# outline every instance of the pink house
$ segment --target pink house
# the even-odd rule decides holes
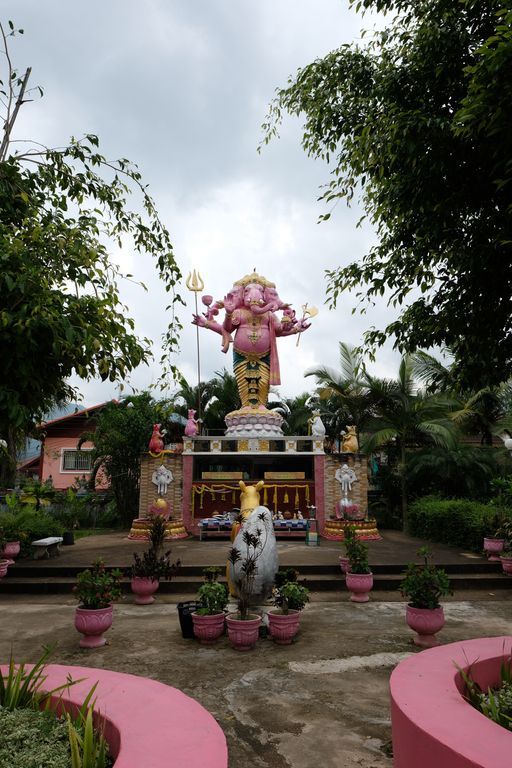
[[[84,432],[91,432],[95,430],[94,418],[105,403],[42,423],[38,428],[41,436],[41,451],[39,463],[39,477],[43,483],[51,478],[55,489],[64,490],[75,484],[77,479],[90,479],[92,466],[92,452],[93,446],[91,442],[85,442],[79,451],[77,446],[80,438]],[[106,488],[98,476],[97,488]]]

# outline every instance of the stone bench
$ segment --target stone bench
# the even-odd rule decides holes
[[[64,538],[54,536],[31,542],[31,546],[33,547],[34,559],[40,559],[53,557],[58,555],[60,546]]]
[[[499,684],[502,659],[510,655],[512,643],[510,635],[462,641],[422,651],[401,662],[392,673],[390,681],[394,768],[498,768],[511,768],[512,733],[489,719],[468,703],[463,696],[464,686],[456,666],[466,671],[471,667],[471,675],[484,690]]]
[[[96,700],[95,711],[102,714],[105,720],[105,734],[116,768],[168,768],[172,765],[190,768],[228,768],[228,758],[226,740],[222,730],[212,715],[196,701],[175,688],[147,678],[101,669],[67,665],[46,665],[43,689],[50,690],[66,682],[68,677],[81,681],[64,692],[62,699],[64,709],[76,709],[81,705],[93,685],[98,683],[94,696]]]

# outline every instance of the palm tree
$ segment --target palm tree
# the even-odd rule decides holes
[[[199,410],[198,406],[200,401],[201,417],[204,419],[205,410],[211,398],[209,382],[201,382],[200,385],[190,385],[182,375],[179,380],[179,388],[172,396],[171,401],[174,411],[180,415],[187,419],[189,409]]]
[[[204,418],[205,426],[210,430],[225,430],[225,416],[240,407],[240,401],[236,379],[234,375],[223,369],[221,372],[215,372],[215,377],[208,381],[205,386],[209,399],[205,407],[204,414]]]
[[[286,435],[308,435],[309,420],[315,407],[315,399],[309,392],[305,392],[293,398],[284,398],[279,405],[275,407],[284,417],[283,427]]]
[[[399,459],[399,472],[401,488],[402,521],[405,529],[407,521],[407,451],[422,445],[431,444],[449,447],[455,444],[455,430],[453,422],[449,417],[449,412],[453,405],[449,400],[417,390],[412,375],[413,366],[410,357],[405,356],[401,361],[397,380],[392,381],[373,379],[370,375],[366,374],[372,392],[374,416],[366,423],[366,434],[361,447],[364,452],[371,453],[384,446],[395,445]]]

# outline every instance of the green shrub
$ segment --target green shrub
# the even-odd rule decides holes
[[[43,766],[52,766],[52,768],[69,768],[70,762],[70,756],[69,743],[66,723],[61,721],[57,720],[53,712],[41,712],[28,709],[11,711],[0,707],[0,765],[12,768],[39,768]]]
[[[409,505],[409,533],[420,538],[466,548],[475,551],[481,551],[483,537],[494,535],[494,525],[497,509],[495,505],[480,503],[466,499],[444,500],[434,497],[427,497],[416,500]],[[504,513],[508,519],[512,516],[507,509]]]

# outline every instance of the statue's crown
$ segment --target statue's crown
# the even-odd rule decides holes
[[[275,288],[275,283],[271,282],[264,277],[260,275],[255,271],[246,275],[240,279],[235,282],[234,285],[239,285],[244,287],[249,284],[256,283],[264,287]]]

